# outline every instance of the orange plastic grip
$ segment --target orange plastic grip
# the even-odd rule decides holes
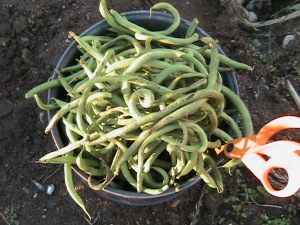
[[[300,128],[300,118],[293,116],[283,116],[272,121],[267,124],[259,131],[257,135],[232,140],[227,143],[224,148],[225,155],[231,158],[240,158],[241,160],[262,183],[269,193],[279,197],[287,197],[292,195],[299,190],[300,186],[300,143],[287,140],[273,141],[275,142],[268,143],[269,139],[275,134],[283,130],[295,128]],[[288,182],[284,188],[280,190],[275,190],[269,182],[268,176],[271,170],[278,168],[285,169],[288,175]],[[267,159],[261,155],[267,156]]]
[[[283,116],[273,120],[261,128],[261,129],[256,136],[256,142],[258,145],[262,145],[266,144],[273,135],[279,132],[287,129],[300,128],[300,118],[295,116]]]
[[[241,158],[242,161],[251,171],[262,183],[266,190],[271,194],[280,197],[287,197],[292,195],[298,191],[300,187],[300,160],[299,156],[300,150],[300,144],[296,142],[290,141],[276,141],[262,146],[258,152],[246,154]],[[271,171],[271,170],[278,168],[282,168],[287,172],[288,176],[288,181],[286,185],[283,189],[279,190],[275,190],[271,184],[270,184],[268,176]],[[260,154],[271,157],[267,160]]]

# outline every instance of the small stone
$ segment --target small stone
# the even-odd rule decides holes
[[[46,121],[47,117],[47,113],[45,111],[41,111],[39,114],[39,120],[42,121],[40,122],[44,124]]]
[[[38,194],[37,191],[33,196],[34,199],[37,198]]]
[[[171,205],[174,209],[175,208],[182,202],[178,199],[174,201],[173,202]]]
[[[257,17],[256,13],[255,13],[251,11],[250,11],[248,15],[248,18],[249,22],[253,22],[257,21],[258,17]]]
[[[42,218],[45,219],[48,217],[46,215],[42,215]]]
[[[218,222],[219,225],[220,223],[220,225],[224,223],[225,222],[225,218],[221,218]]]
[[[30,42],[29,38],[25,37],[21,37],[20,40],[21,45],[25,47],[28,47]]]
[[[256,92],[254,92],[253,96],[256,100],[259,96],[260,95]]]
[[[10,40],[9,38],[1,37],[0,38],[0,46],[5,46],[3,47],[7,46]]]
[[[270,90],[270,87],[267,85],[263,85],[263,90],[268,91]]]
[[[291,41],[295,39],[295,35],[286,35],[283,39],[282,43],[282,47],[285,48],[288,46]]]
[[[260,40],[256,39],[255,38],[252,42],[253,46],[256,48],[262,47],[261,46],[262,44]]]
[[[13,104],[8,100],[4,98],[0,98],[0,118],[4,117],[10,114],[13,110]]]
[[[46,189],[46,193],[50,196],[52,195],[55,189],[54,185],[52,184],[50,185],[48,185]]]
[[[33,180],[32,182],[33,182],[37,189],[41,191],[45,191],[46,189],[44,185],[40,184],[40,183]]]

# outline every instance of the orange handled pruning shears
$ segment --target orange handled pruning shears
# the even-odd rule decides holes
[[[289,140],[281,140],[268,143],[269,139],[275,134],[283,130],[295,128],[300,128],[300,118],[293,116],[285,116],[275,119],[264,126],[262,128],[256,135],[232,140],[227,142],[223,147],[225,155],[231,158],[239,158],[261,182],[267,191],[271,194],[280,197],[287,197],[296,193],[300,187],[300,143]],[[270,183],[268,176],[269,172],[277,168],[285,169],[288,175],[288,182],[284,188],[280,190],[275,190]]]

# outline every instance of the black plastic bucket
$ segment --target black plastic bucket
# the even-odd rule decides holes
[[[133,192],[121,190],[108,186],[103,190],[95,192],[107,199],[120,203],[129,205],[140,206],[153,205],[168,201],[175,198],[196,184],[202,179],[198,175],[181,184],[179,191],[175,191],[175,188],[171,188],[162,194],[156,195],[149,195],[149,194]],[[169,14],[158,12],[153,12],[150,18],[150,11],[134,11],[125,13],[128,20],[145,28],[153,31],[165,29],[171,25],[173,21],[173,16]],[[60,69],[75,64],[79,56],[79,53],[77,49],[77,44],[74,40],[64,53],[56,66],[56,69]],[[103,20],[95,24],[82,33],[80,36],[91,35],[105,35],[110,31],[106,31],[109,26],[106,21]],[[230,71],[222,73],[223,84],[238,94],[238,84],[234,73]],[[59,126],[55,126],[51,131],[53,139],[57,148],[61,148],[65,146],[62,133],[63,132]],[[177,30],[172,34],[176,37],[184,37],[191,22],[181,18],[181,23]],[[51,98],[62,98],[66,96],[66,94],[62,88],[55,88],[48,92],[48,102],[50,102]],[[74,166],[73,169],[85,182],[87,184],[88,175],[84,173]],[[204,31],[198,27],[196,31],[200,37],[210,36]],[[49,111],[48,115],[49,121],[55,113],[54,111]],[[219,46],[219,52],[225,55],[221,48]],[[232,107],[229,103],[225,108],[229,109]],[[57,78],[55,71],[52,77]],[[237,115],[235,115],[235,119],[237,119]]]

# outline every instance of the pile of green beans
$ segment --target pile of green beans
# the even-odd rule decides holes
[[[222,84],[221,72],[231,67],[241,69],[252,70],[249,66],[232,60],[218,52],[216,41],[209,37],[200,38],[194,31],[199,21],[193,20],[184,38],[173,37],[172,33],[176,30],[180,22],[179,14],[173,6],[167,3],[157,3],[150,10],[167,9],[174,17],[174,23],[164,31],[150,31],[127,20],[126,15],[107,8],[106,0],[102,0],[99,7],[101,14],[110,26],[108,36],[88,36],[80,37],[70,31],[69,36],[77,41],[81,55],[77,64],[56,71],[59,78],[39,85],[26,93],[26,98],[34,97],[39,107],[45,110],[57,110],[46,128],[46,134],[60,121],[63,123],[69,144],[40,158],[39,162],[64,164],[66,184],[71,195],[78,204],[86,211],[82,201],[75,191],[72,181],[71,164],[76,165],[89,176],[88,183],[92,189],[101,190],[108,185],[121,189],[128,185],[137,192],[143,192],[153,195],[162,193],[172,187],[180,188],[180,184],[192,176],[198,175],[211,187],[221,192],[223,185],[221,174],[214,159],[210,153],[211,149],[218,148],[226,141],[236,137],[248,136],[253,134],[251,118],[246,107],[238,96]],[[65,99],[54,99],[52,104],[44,104],[38,94],[42,92],[62,85],[69,97]],[[224,108],[228,102],[232,102],[242,119],[242,129]],[[221,129],[220,123],[225,123],[234,131],[232,136]],[[220,67],[220,63],[228,68]]]

